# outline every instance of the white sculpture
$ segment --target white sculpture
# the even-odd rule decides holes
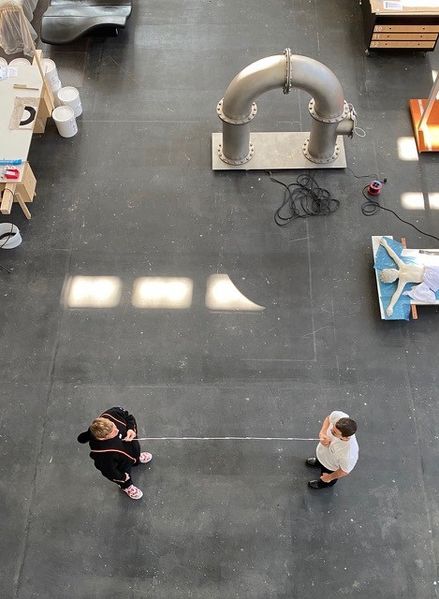
[[[398,269],[390,268],[386,268],[381,271],[379,276],[382,283],[392,283],[398,279],[398,285],[386,310],[387,316],[392,316],[394,306],[402,294],[409,296],[413,299],[425,303],[433,303],[437,300],[435,294],[439,289],[439,266],[427,266],[420,264],[408,264],[401,260],[388,244],[386,239],[382,236],[380,243],[386,250],[389,255],[398,267]],[[403,289],[407,283],[419,283],[410,290],[403,293]]]

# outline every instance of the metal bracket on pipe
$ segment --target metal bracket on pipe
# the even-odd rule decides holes
[[[224,97],[217,103],[217,114],[221,121],[234,125],[240,125],[245,124],[253,120],[257,113],[257,107],[256,103],[252,103],[251,110],[247,117],[240,119],[233,119],[224,114],[223,107],[223,103]]]
[[[293,87],[292,75],[291,62],[291,49],[287,47],[284,51],[284,55],[286,56],[286,71],[285,80],[283,88],[283,92],[284,94],[288,94],[291,90]]]
[[[244,158],[240,159],[231,159],[225,156],[222,148],[222,144],[219,144],[217,150],[218,157],[225,163],[232,166],[239,166],[244,164],[250,161],[254,154],[254,144],[250,142],[249,147],[249,152]]]
[[[335,161],[339,157],[340,151],[340,147],[336,144],[333,153],[329,158],[317,158],[311,155],[309,151],[309,144],[310,140],[308,137],[303,144],[302,148],[304,156],[313,163],[321,165],[329,164]]]

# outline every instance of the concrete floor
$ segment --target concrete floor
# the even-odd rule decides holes
[[[78,135],[69,141],[58,136],[53,123],[33,141],[30,160],[39,182],[30,223],[15,206],[12,219],[21,229],[23,244],[12,252],[1,251],[0,264],[13,270],[1,273],[1,477],[2,517],[0,594],[2,598],[269,599],[338,597],[423,599],[438,596],[439,508],[437,491],[439,434],[438,379],[439,312],[434,307],[421,308],[418,322],[380,322],[371,252],[371,235],[406,236],[409,247],[439,247],[439,242],[423,237],[385,212],[368,219],[360,213],[362,183],[348,171],[317,173],[318,181],[342,201],[337,214],[277,228],[272,219],[283,193],[264,173],[213,173],[210,168],[210,133],[221,129],[214,108],[233,76],[248,63],[291,47],[292,51],[318,59],[335,71],[368,136],[346,141],[348,164],[358,174],[376,173],[389,179],[381,201],[428,232],[439,234],[439,214],[435,209],[407,210],[400,203],[405,192],[439,193],[438,156],[403,162],[398,156],[397,139],[412,136],[406,100],[427,95],[438,56],[410,54],[364,56],[361,10],[351,0],[204,0],[134,1],[132,19],[118,37],[91,37],[65,47],[44,47],[57,64],[63,83],[79,87],[84,108]],[[134,503],[101,477],[75,438],[97,413],[113,405],[123,405],[137,416],[143,436],[316,436],[323,418],[333,409],[343,409],[359,422],[360,461],[355,471],[332,490],[314,493],[305,486],[310,474],[302,460],[313,453],[314,443],[157,441],[144,446],[156,456],[150,469],[134,473],[145,498]],[[309,130],[308,95],[295,90],[286,98],[280,90],[259,98],[256,131]],[[139,277],[186,277],[194,285],[191,305],[183,309],[149,309],[133,306],[133,287]],[[77,276],[110,276],[120,292],[112,307],[69,307],[66,282]],[[219,311],[206,307],[205,292],[214,274],[226,274],[243,295],[266,310]],[[278,175],[289,183],[297,172]]]

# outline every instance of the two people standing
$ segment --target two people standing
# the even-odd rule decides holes
[[[107,410],[92,422],[88,430],[78,435],[78,441],[84,444],[88,442],[90,447],[90,456],[93,460],[96,468],[108,479],[116,484],[132,499],[140,499],[143,495],[142,491],[135,486],[131,478],[131,470],[133,466],[150,463],[153,455],[148,452],[141,452],[140,443],[136,440],[137,432],[137,424],[134,417],[121,407],[114,407]],[[320,469],[320,478],[308,482],[308,486],[313,489],[320,489],[332,486],[341,478],[348,476],[357,463],[359,452],[358,444],[355,435],[358,425],[345,412],[333,411],[324,421],[319,434],[320,441],[316,449],[316,456],[307,459],[306,464],[311,467]]]

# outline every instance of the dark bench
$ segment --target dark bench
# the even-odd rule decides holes
[[[42,19],[41,40],[46,43],[53,44],[65,44],[73,41],[82,35],[96,28],[107,28],[112,27],[116,28],[124,27],[132,9],[132,0],[51,0],[50,5],[44,14]]]

